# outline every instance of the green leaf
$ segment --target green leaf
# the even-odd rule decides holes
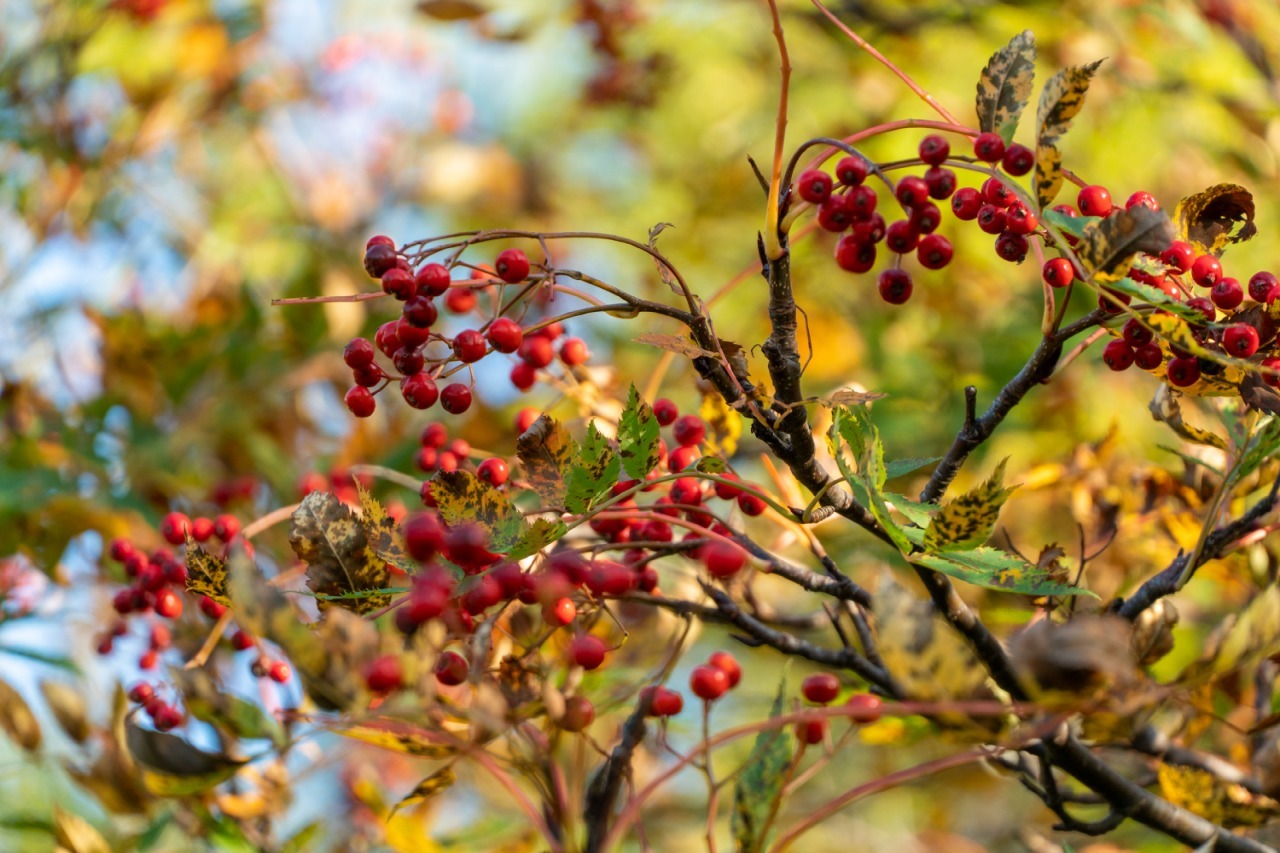
[[[489,551],[506,554],[525,537],[529,529],[520,512],[511,504],[506,495],[490,486],[469,472],[458,470],[449,472],[439,471],[432,479],[432,494],[437,503],[438,512],[448,524],[475,523],[485,529],[490,538]]]
[[[1174,236],[1173,224],[1165,213],[1140,205],[1133,208],[1117,211],[1106,218],[1092,223],[1084,229],[1083,237],[1077,249],[1077,255],[1088,273],[1119,278],[1128,268],[1130,259],[1139,252],[1158,254],[1168,247]]]
[[[563,521],[544,519],[540,518],[533,521],[527,531],[513,547],[507,553],[507,557],[512,560],[519,560],[537,553],[564,536],[569,529]]]
[[[736,852],[741,853],[757,853],[764,849],[768,826],[772,815],[776,813],[785,782],[784,774],[792,759],[792,743],[788,732],[778,727],[770,727],[760,732],[735,784],[731,826]],[[770,720],[778,717],[784,710],[787,694],[785,674],[780,683],[770,714]]]
[[[621,466],[620,461],[609,442],[598,430],[593,421],[589,426],[583,442],[570,463],[565,482],[564,506],[569,512],[581,514],[588,511],[617,481]]]
[[[932,457],[915,457],[892,460],[886,464],[886,480],[892,480],[939,461],[943,457],[936,456]]]
[[[992,56],[982,72],[977,86],[976,109],[980,130],[998,132],[1007,144],[1011,140],[1020,117],[1030,98],[1034,80],[1034,65],[1037,54],[1033,32],[1026,30],[1012,38],[1007,44]]]
[[[525,478],[542,499],[545,505],[551,507],[560,507],[564,505],[566,489],[565,479],[571,462],[578,454],[578,448],[566,428],[548,415],[542,414],[516,441],[517,454],[525,471]]]
[[[1174,216],[1177,238],[1190,243],[1200,251],[1220,255],[1227,245],[1248,240],[1256,233],[1257,229],[1253,222],[1255,213],[1253,198],[1248,190],[1236,184],[1219,184],[1181,200],[1175,209]]]
[[[650,405],[642,400],[633,384],[629,391],[627,403],[620,418],[618,429],[619,450],[623,469],[631,479],[642,480],[657,466],[660,452],[658,443],[660,427]]]
[[[869,417],[863,407],[834,406],[832,410],[832,423],[829,433],[829,446],[838,447],[837,437],[846,444],[855,460],[860,459],[865,452],[868,434],[871,428]],[[842,455],[833,450],[833,454],[839,463]],[[842,469],[846,477],[853,475]]]
[[[1191,321],[1202,321],[1204,315],[1195,309],[1181,302],[1174,299],[1156,287],[1138,282],[1128,277],[1125,277],[1113,282],[1108,282],[1106,286],[1108,290],[1126,294],[1137,299],[1168,311]]]
[[[924,528],[928,526],[933,516],[939,511],[940,507],[936,504],[920,503],[900,494],[886,492],[885,496],[895,509],[919,527]]]
[[[1263,426],[1255,431],[1239,461],[1230,475],[1233,483],[1238,483],[1242,481],[1264,464],[1280,449],[1280,418],[1271,417]]]
[[[926,550],[932,552],[957,549],[969,549],[982,544],[990,537],[1002,506],[1014,489],[1003,487],[1004,470],[1007,459],[1001,462],[988,480],[972,490],[950,501],[930,520],[923,543]]]
[[[1101,220],[1097,217],[1070,216],[1047,207],[1042,213],[1042,218],[1065,234],[1079,238],[1083,237],[1085,228],[1092,223]]]
[[[869,507],[873,515],[901,553],[906,554],[910,552],[911,546],[901,527],[894,521],[886,504],[882,490],[886,478],[883,459],[884,450],[877,429],[871,426],[871,446],[866,448],[860,461],[861,479],[867,489],[870,503]]]
[[[179,737],[140,727],[130,721],[126,721],[126,744],[135,761],[143,767],[143,781],[148,790],[158,796],[183,796],[203,792],[233,776],[245,761],[198,749]]]
[[[1066,577],[1036,566],[1013,554],[997,549],[983,546],[969,551],[957,551],[944,554],[921,554],[911,557],[914,562],[967,583],[995,590],[1039,596],[1095,595],[1089,591],[1071,584]]]
[[[226,691],[224,687],[217,685],[204,669],[175,669],[171,670],[171,677],[181,689],[184,705],[192,716],[243,739],[269,739],[279,748],[285,745],[284,731],[279,722],[268,714],[258,705]]]

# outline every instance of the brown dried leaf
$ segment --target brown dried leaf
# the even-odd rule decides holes
[[[40,685],[41,691],[50,710],[61,728],[75,743],[82,743],[88,738],[90,731],[84,695],[81,691],[65,683],[56,681],[42,681]]]
[[[635,337],[634,341],[678,354],[685,355],[691,358],[701,357],[718,358],[718,354],[702,348],[685,337],[676,335],[652,333],[644,333]]]
[[[1012,137],[1019,119],[1030,98],[1034,80],[1034,65],[1037,54],[1033,32],[1026,30],[1012,37],[1011,41],[993,55],[983,70],[977,85],[976,108],[980,130],[998,132],[1007,143]]]
[[[341,596],[353,593],[365,593],[354,597],[335,599],[319,598],[317,603],[322,612],[337,605],[362,614],[384,608],[390,601],[389,595],[369,591],[387,588],[390,575],[387,564],[370,549],[368,536],[362,521],[332,493],[316,491],[307,495],[293,515],[293,524],[290,531],[290,543],[297,557],[306,564],[307,587],[318,595]]]
[[[227,565],[226,560],[208,553],[188,534],[186,542],[186,552],[185,561],[187,572],[186,589],[194,595],[204,595],[225,606],[230,606],[227,588]]]
[[[1077,254],[1088,272],[1105,276],[1122,277],[1134,255],[1141,252],[1159,255],[1173,240],[1173,225],[1166,214],[1141,205],[1125,210],[1116,212],[1105,219],[1086,226]]]
[[[1219,184],[1181,200],[1174,213],[1178,239],[1189,242],[1200,251],[1220,255],[1228,244],[1246,241],[1256,234],[1257,229],[1254,223],[1255,207],[1250,191],[1236,184]]]
[[[576,444],[566,428],[549,415],[543,414],[516,440],[517,455],[524,467],[526,479],[548,507],[563,508],[565,495],[565,475],[577,450]]]
[[[818,402],[823,405],[829,407],[843,406],[848,407],[860,406],[888,396],[882,392],[861,391],[853,389],[841,389],[826,396],[818,398]]]
[[[1151,606],[1144,610],[1134,622],[1132,645],[1135,657],[1140,665],[1149,666],[1164,657],[1174,647],[1173,629],[1179,621],[1179,613],[1169,599],[1159,599]]]
[[[417,571],[417,564],[407,553],[400,528],[383,507],[361,484],[357,478],[356,485],[361,511],[361,517],[369,542],[370,549],[378,558],[409,572]]]
[[[444,767],[424,779],[407,795],[398,802],[392,809],[392,815],[400,808],[432,798],[452,786],[456,780],[456,775],[450,767]]]

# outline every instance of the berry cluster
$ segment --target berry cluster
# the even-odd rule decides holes
[[[448,414],[462,414],[471,407],[474,383],[454,381],[440,387],[438,383],[495,352],[517,356],[509,378],[515,387],[525,391],[535,383],[538,370],[547,368],[557,357],[568,369],[585,365],[590,355],[583,339],[565,336],[562,324],[550,321],[525,328],[509,316],[498,316],[478,328],[465,328],[450,337],[432,329],[440,318],[435,299],[442,296],[445,309],[454,315],[468,315],[477,309],[480,291],[489,291],[496,280],[508,286],[528,282],[532,265],[521,249],[506,249],[495,257],[491,270],[476,267],[467,280],[453,281],[451,269],[433,261],[415,270],[389,237],[380,234],[369,239],[363,261],[367,273],[381,281],[383,291],[403,303],[400,317],[379,327],[372,342],[365,338],[354,338],[346,345],[343,356],[355,383],[344,396],[348,409],[358,417],[369,417],[376,409],[375,395],[396,379],[404,401],[414,408],[426,410],[438,403]],[[392,370],[377,362],[378,352],[391,361]],[[427,349],[432,343],[438,344],[433,354]]]

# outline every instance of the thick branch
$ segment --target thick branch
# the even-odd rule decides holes
[[[584,815],[587,824],[588,836],[584,850],[588,853],[598,853],[603,850],[614,808],[623,779],[630,772],[632,755],[645,736],[647,729],[645,718],[649,710],[650,697],[643,692],[638,704],[623,726],[621,739],[590,784],[585,798]]]

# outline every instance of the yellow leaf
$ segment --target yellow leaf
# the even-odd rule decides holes
[[[1007,488],[1003,486],[1003,477],[1007,459],[1001,462],[988,480],[974,489],[948,502],[931,518],[923,543],[926,550],[932,552],[955,549],[969,549],[980,545],[989,538],[999,515],[1000,508],[1016,487]]]
[[[1036,135],[1037,149],[1047,145],[1054,145],[1068,130],[1073,119],[1082,108],[1090,80],[1103,60],[1085,65],[1073,66],[1060,70],[1047,81],[1042,91],[1037,112],[1037,131]]]
[[[1034,186],[1036,198],[1041,209],[1049,207],[1057,196],[1064,181],[1061,169],[1062,155],[1058,148],[1051,144],[1037,145],[1034,178]]]
[[[708,429],[707,436],[704,442],[706,456],[719,456],[726,459],[730,458],[736,451],[742,430],[742,415],[730,408],[717,391],[709,390],[704,393],[699,415],[707,423]]]
[[[377,557],[406,571],[417,571],[416,563],[407,553],[400,529],[381,504],[355,479],[361,512],[361,517],[369,542],[370,548]]]
[[[437,504],[437,511],[448,524],[473,523],[485,529],[490,538],[489,549],[504,554],[523,539],[530,529],[522,515],[510,502],[506,495],[466,471],[440,471],[432,479],[432,494]]]
[[[42,733],[38,722],[26,701],[21,694],[6,682],[0,680],[0,725],[11,740],[30,753],[39,749],[42,739]]]
[[[1162,796],[1173,804],[1227,828],[1260,826],[1280,814],[1280,803],[1267,796],[1250,792],[1241,785],[1226,782],[1200,768],[1170,765],[1162,762],[1156,769]]]
[[[1161,384],[1148,407],[1154,418],[1166,424],[1177,434],[1188,441],[1225,450],[1227,445],[1225,439],[1207,430],[1185,423],[1178,400],[1168,384]]]
[[[397,853],[441,853],[446,849],[430,838],[430,833],[432,810],[429,803],[422,803],[417,806],[389,813],[385,821],[384,833],[387,845]]]
[[[111,847],[107,841],[92,824],[76,814],[65,811],[55,803],[54,810],[54,837],[61,849],[73,853],[110,853]]]
[[[185,561],[187,572],[186,589],[196,595],[204,595],[225,606],[230,606],[227,588],[227,565],[224,559],[210,554],[200,547],[188,532],[186,543],[186,552]]]
[[[193,25],[184,31],[179,39],[177,55],[177,68],[180,74],[192,79],[202,78],[227,70],[229,45],[229,41],[226,30],[221,24],[214,22],[201,22]]]
[[[89,736],[90,730],[84,693],[68,684],[57,681],[41,681],[40,688],[45,700],[59,725],[70,738],[77,743],[83,743]]]
[[[449,739],[418,727],[392,720],[378,720],[367,723],[334,728],[335,733],[388,750],[414,756],[439,759],[452,757],[457,751]]]
[[[1255,212],[1253,199],[1248,190],[1236,184],[1219,184],[1181,200],[1174,211],[1177,238],[1190,243],[1200,251],[1218,255],[1231,243],[1242,242],[1251,238],[1257,230],[1253,222]]]
[[[450,787],[456,782],[456,775],[450,767],[444,767],[419,782],[411,792],[404,797],[391,809],[392,816],[401,808],[429,800]]]
[[[965,640],[937,614],[931,602],[914,596],[886,574],[882,580],[874,598],[875,629],[879,651],[888,669],[911,697],[926,701],[969,699],[986,681],[986,673]]]
[[[334,606],[340,606],[358,613],[368,613],[385,607],[390,601],[389,595],[370,591],[387,588],[390,575],[386,562],[373,553],[365,526],[355,514],[332,493],[316,491],[307,495],[294,513],[289,541],[297,557],[306,564],[307,587],[319,595],[338,596],[354,593],[367,593],[356,597],[334,599],[318,598],[318,606],[323,611]]]
[[[549,507],[562,507],[565,494],[565,474],[576,451],[576,444],[566,428],[556,420],[545,414],[539,417],[517,440],[517,455],[523,465],[526,480]]]
[[[1205,656],[1187,667],[1177,678],[1177,683],[1182,687],[1195,686],[1280,652],[1280,587],[1273,584],[1253,598],[1238,616],[1227,618],[1222,629],[1208,642]]]
[[[976,109],[981,132],[998,132],[1007,143],[1011,139],[1021,114],[1030,98],[1034,80],[1034,63],[1037,55],[1034,36],[1030,30],[1025,30],[1012,38],[1009,43],[992,56],[982,72],[977,86]]]

